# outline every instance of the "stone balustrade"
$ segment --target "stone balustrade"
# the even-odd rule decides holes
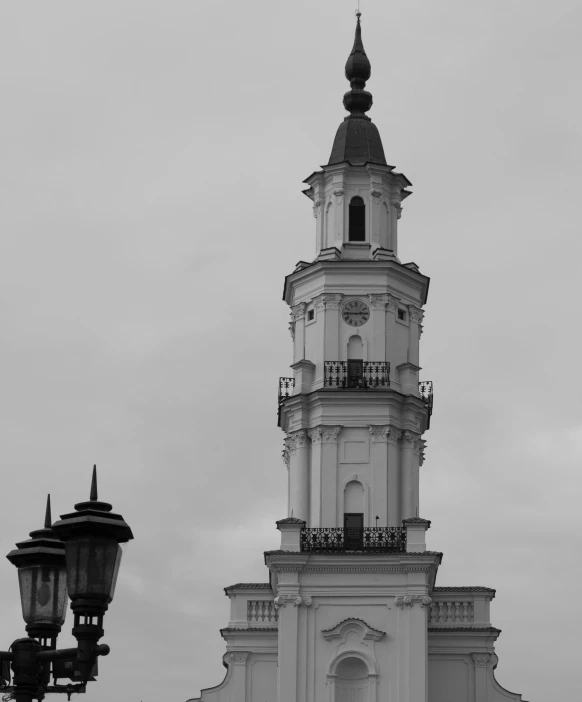
[[[273,600],[247,600],[247,620],[251,626],[255,626],[258,624],[263,624],[271,626],[276,626],[278,621],[278,613]]]
[[[490,603],[495,595],[495,590],[483,587],[435,587],[431,595],[432,601],[428,611],[428,624],[429,628],[440,627],[477,627],[490,626]]]
[[[448,625],[455,625],[472,624],[474,620],[473,600],[446,600],[444,601],[433,601],[428,612],[428,620],[429,626]]]

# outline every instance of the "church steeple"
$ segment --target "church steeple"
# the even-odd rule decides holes
[[[368,162],[386,165],[386,161],[380,135],[376,127],[365,113],[372,107],[373,101],[371,93],[365,90],[366,81],[371,77],[371,65],[364,48],[362,40],[360,14],[358,11],[354,45],[345,65],[345,76],[350,82],[350,90],[344,95],[343,102],[345,108],[350,113],[344,120],[337,131],[328,165],[347,161],[353,165],[362,165]]]

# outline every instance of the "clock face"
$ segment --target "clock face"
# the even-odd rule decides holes
[[[368,321],[370,312],[368,306],[363,301],[357,300],[350,300],[344,306],[342,312],[342,317],[346,323],[352,326],[360,326],[364,324]]]

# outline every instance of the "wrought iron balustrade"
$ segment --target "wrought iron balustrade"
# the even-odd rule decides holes
[[[279,388],[278,401],[279,405],[287,398],[291,396],[295,385],[295,379],[290,377],[279,377]]]
[[[304,528],[301,532],[301,552],[342,552],[352,550],[387,553],[397,553],[406,552],[406,527],[327,528]]]
[[[363,389],[386,387],[390,386],[390,362],[379,362],[354,360],[346,361],[324,361],[324,387],[336,388]]]

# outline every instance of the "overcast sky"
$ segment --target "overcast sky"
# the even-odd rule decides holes
[[[316,222],[300,182],[328,159],[335,132],[345,113],[340,100],[348,87],[342,71],[353,42],[355,0],[268,1],[32,0],[0,3],[0,110],[1,458],[0,546],[5,554],[42,523],[46,493],[51,492],[55,518],[88,497],[92,463],[98,463],[100,495],[127,519],[136,537],[124,555],[116,596],[104,621],[111,652],[84,698],[85,702],[182,702],[224,679],[222,627],[227,625],[230,606],[222,588],[236,582],[267,580],[262,551],[278,547],[276,520],[286,516],[286,473],[281,457],[283,435],[276,425],[277,381],[293,361],[287,307],[281,300],[283,280],[299,259],[313,260]],[[422,378],[435,381],[435,407],[421,479],[421,516],[432,520],[427,545],[445,553],[436,584],[496,587],[491,623],[504,631],[497,644],[499,683],[531,702],[575,699],[580,688],[580,499],[582,448],[580,289],[581,42],[582,6],[578,0],[362,0],[363,39],[372,67],[373,119],[380,129],[387,160],[414,183],[400,222],[400,255],[432,278],[421,346]],[[24,634],[15,568],[5,560],[0,578],[1,649]],[[70,611],[59,645],[73,646]]]

